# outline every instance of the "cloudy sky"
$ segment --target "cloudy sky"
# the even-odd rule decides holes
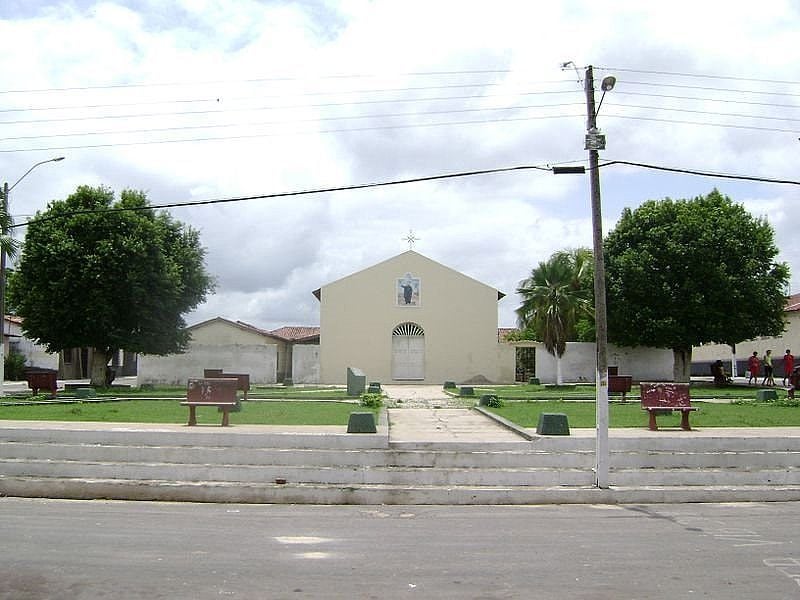
[[[487,169],[585,163],[586,108],[582,82],[586,66],[593,65],[597,82],[611,74],[618,80],[601,105],[597,123],[608,138],[602,161],[618,160],[672,168],[800,181],[800,13],[797,2],[668,2],[393,1],[143,0],[91,1],[3,0],[0,4],[0,38],[11,52],[0,64],[0,178],[12,184],[35,163],[62,155],[67,160],[38,166],[11,192],[11,211],[17,223],[84,184],[145,190],[153,204],[201,201],[373,183]],[[217,315],[267,328],[319,324],[315,288],[409,249],[405,237],[413,229],[417,251],[509,294],[499,304],[499,325],[513,327],[517,283],[555,250],[592,245],[588,177],[535,169],[367,189],[174,208],[171,214],[200,231],[209,270],[218,280],[218,291],[186,318],[191,324]],[[693,197],[717,188],[773,224],[781,256],[792,268],[792,292],[800,292],[800,185],[740,181],[616,165],[601,169],[604,229],[612,229],[622,210],[649,199]]]

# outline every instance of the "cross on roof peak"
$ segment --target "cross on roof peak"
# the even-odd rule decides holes
[[[407,242],[409,246],[409,250],[413,250],[416,242],[420,240],[420,238],[417,238],[414,233],[410,228],[406,237],[400,238]]]

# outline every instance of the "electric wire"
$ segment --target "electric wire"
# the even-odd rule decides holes
[[[800,81],[780,80],[749,78],[744,77],[694,73],[676,72],[653,70],[647,70],[627,68],[602,66],[595,66],[594,68],[608,72],[614,71],[617,72],[626,72],[648,74],[667,75],[672,76],[689,77],[709,79],[729,80],[758,83],[784,84],[791,85],[800,85]]]
[[[420,111],[400,113],[379,113],[330,117],[317,117],[306,119],[291,119],[287,120],[213,124],[205,125],[168,127],[143,129],[111,130],[92,132],[82,132],[21,136],[7,136],[3,140],[22,140],[105,135],[149,133],[156,133],[172,131],[181,131],[274,125],[282,125],[302,123],[340,121],[366,119],[388,119],[393,118],[487,112],[491,112],[545,108],[555,108],[582,105],[578,103],[560,104],[546,105],[522,105],[503,107],[470,108],[434,111]]]
[[[9,228],[25,227],[32,223],[39,223],[84,214],[119,212],[137,212],[182,207],[190,207],[289,197],[366,189],[410,184],[415,183],[520,171],[535,170],[550,171],[552,167],[540,165],[520,165],[516,166],[449,173],[435,175],[384,181],[283,192],[194,201],[177,202],[133,207],[115,207],[69,211],[62,214],[43,217],[35,217],[21,224],[11,224]]]
[[[616,165],[625,165],[654,170],[677,173],[696,175],[717,178],[749,181],[763,183],[770,183],[794,185],[800,185],[800,180],[795,180],[771,178],[760,176],[755,176],[708,171],[693,169],[671,167],[631,161],[619,160],[612,160],[601,163],[599,168]]]
[[[610,113],[604,115],[604,118],[615,118],[637,120],[667,123],[691,125],[736,129],[750,130],[771,132],[796,134],[800,135],[800,129],[791,129],[764,127],[752,125],[743,125],[727,123],[713,123],[705,121],[692,121],[640,116],[626,115]]]
[[[21,228],[33,224],[55,220],[78,215],[99,213],[148,211],[182,207],[191,207],[300,196],[394,186],[433,181],[515,172],[536,170],[553,172],[553,162],[545,165],[521,165],[488,169],[455,172],[401,179],[282,192],[202,200],[166,203],[131,207],[110,207],[70,211],[57,215],[37,216],[22,223],[9,225],[9,228]],[[780,184],[800,185],[800,181],[723,173],[693,169],[676,168],[624,160],[610,160],[599,164],[598,169],[616,165],[623,165],[649,169],[710,177]],[[565,161],[557,164],[577,163],[582,161]]]
[[[764,115],[756,115],[741,113],[731,113],[714,111],[710,111],[682,108],[675,108],[654,106],[630,104],[621,104],[614,102],[605,104],[607,107],[624,108],[631,108],[654,111],[663,111],[710,115],[725,117],[745,118],[754,119],[774,120],[779,121],[800,121],[800,118],[770,116]]]
[[[0,149],[0,154],[46,151],[96,149],[101,148],[180,143],[226,141],[299,135],[342,133],[353,133],[369,131],[380,131],[398,129],[442,127],[458,125],[467,125],[518,122],[566,118],[580,118],[583,114],[561,114],[557,115],[516,117],[492,119],[481,119],[423,123],[382,125],[331,129],[316,129],[305,131],[254,133],[224,136],[213,136],[172,139],[165,139],[100,143],[71,145]]]
[[[372,74],[342,74],[320,75],[313,77],[281,76],[250,78],[234,80],[177,81],[169,82],[134,83],[41,88],[17,89],[0,89],[0,94],[55,92],[149,88],[242,84],[263,83],[309,81],[314,79],[331,80],[382,78],[402,76],[403,77],[415,77],[464,75],[508,74],[512,71],[505,69],[483,69],[485,70],[440,71]]]

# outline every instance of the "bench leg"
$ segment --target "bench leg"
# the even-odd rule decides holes
[[[656,419],[655,411],[650,410],[649,412],[648,410],[649,418],[649,430],[654,431],[658,430]]]
[[[683,430],[690,431],[691,429],[689,422],[689,412],[691,411],[684,411],[686,410],[682,411],[681,422],[681,429]]]
[[[223,407],[222,410],[222,421],[221,425],[224,427],[229,426],[229,410],[227,407]]]
[[[191,405],[187,408],[189,408],[189,419],[187,425],[190,426],[195,426],[196,424],[196,407],[192,405]]]

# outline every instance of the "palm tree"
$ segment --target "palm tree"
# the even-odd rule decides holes
[[[9,258],[14,258],[20,245],[18,240],[14,239],[9,232],[13,224],[13,220],[7,209],[5,201],[0,204],[0,233],[0,247]],[[0,192],[0,201],[2,198],[2,192]]]
[[[532,270],[530,277],[520,282],[517,292],[524,298],[522,304],[516,311],[520,329],[528,331],[543,342],[546,350],[556,358],[557,384],[562,385],[561,360],[566,348],[566,341],[576,338],[576,324],[582,316],[592,316],[592,254],[590,250],[583,248],[577,250],[556,252],[545,262],[540,262],[538,266]]]

